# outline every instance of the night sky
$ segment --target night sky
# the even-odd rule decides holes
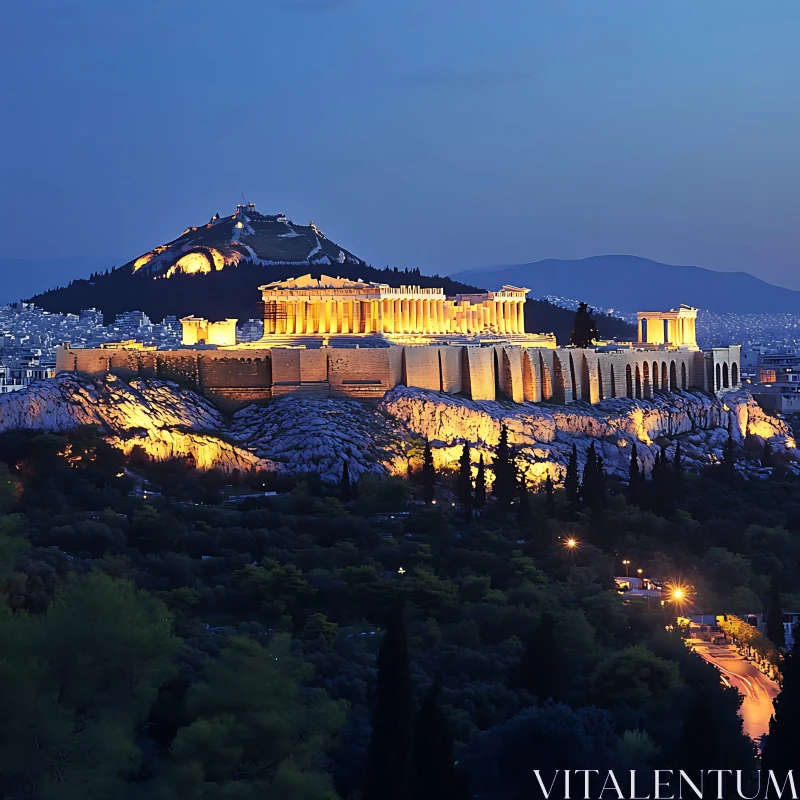
[[[428,272],[616,252],[721,269],[743,269],[774,282],[800,289],[800,2],[796,0],[548,0],[250,0],[242,3],[195,0],[29,0],[3,3],[0,99],[0,257],[109,256],[119,263],[235,207],[243,194],[267,214],[282,211],[301,224],[313,219],[330,238],[377,265],[419,266]]]

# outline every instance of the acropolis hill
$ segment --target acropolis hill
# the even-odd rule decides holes
[[[183,348],[165,352],[126,342],[90,349],[58,348],[57,370],[95,377],[110,373],[125,378],[162,378],[195,389],[222,407],[232,409],[290,394],[377,400],[398,385],[465,396],[470,399],[565,403],[581,400],[593,404],[612,398],[652,398],[656,392],[695,389],[718,393],[739,387],[739,346],[699,350],[695,334],[696,309],[686,306],[662,312],[640,312],[637,343],[601,343],[591,348],[558,347],[552,334],[525,332],[524,307],[529,289],[505,285],[501,291],[445,295],[443,289],[388,285],[310,273],[260,286],[264,320],[264,336],[256,342],[236,344],[234,319],[214,321],[192,316],[183,318]]]

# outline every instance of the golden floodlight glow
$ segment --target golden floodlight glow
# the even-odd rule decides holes
[[[183,256],[167,271],[166,276],[168,278],[175,274],[180,273],[188,274],[211,273],[211,266],[207,257],[203,253],[197,252],[190,252]]]
[[[565,541],[565,546],[570,549],[575,549],[578,545],[578,541],[574,538],[570,538]]]

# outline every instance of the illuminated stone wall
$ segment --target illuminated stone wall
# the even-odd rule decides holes
[[[457,345],[423,346],[393,346],[381,348],[238,348],[160,351],[140,349],[57,349],[57,370],[99,377],[110,372],[126,379],[157,377],[199,390],[227,407],[234,408],[288,394],[378,399],[399,384],[453,394],[462,393],[472,399],[564,403],[579,401],[593,404],[614,398],[652,399],[657,392],[699,388],[708,392],[733,390],[740,385],[740,350],[739,346],[702,351],[691,350],[625,349],[606,352],[569,348],[542,348],[501,345],[486,347]]]

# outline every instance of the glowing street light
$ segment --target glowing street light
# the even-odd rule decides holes
[[[577,548],[579,543],[577,539],[570,537],[565,541],[564,546],[570,550],[573,550]]]
[[[621,562],[625,567],[626,577],[630,576],[629,575],[629,570],[630,560],[625,559]]]
[[[643,573],[643,569],[642,568],[638,568],[637,571],[637,573],[640,577]]]

